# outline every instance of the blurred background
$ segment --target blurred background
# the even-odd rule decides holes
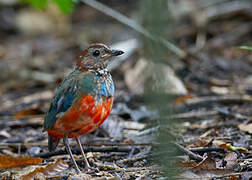
[[[172,176],[177,171],[173,157],[178,154],[172,142],[185,142],[183,138],[175,134],[180,127],[174,128],[174,122],[179,122],[171,118],[175,113],[192,111],[193,107],[184,107],[185,101],[200,96],[246,94],[252,93],[251,66],[252,58],[251,51],[243,50],[242,46],[248,49],[252,44],[252,10],[252,2],[248,0],[132,0],[109,0],[105,1],[87,0],[21,0],[0,0],[0,128],[0,143],[34,143],[42,141],[44,145],[33,145],[33,147],[24,147],[20,150],[16,147],[9,152],[34,155],[46,151],[46,135],[40,132],[44,114],[48,109],[50,101],[58,85],[74,66],[76,54],[93,43],[103,43],[115,48],[125,51],[124,55],[114,60],[109,68],[111,72],[116,88],[114,108],[109,119],[104,124],[102,129],[83,139],[83,142],[106,142],[129,143],[145,143],[150,145],[142,147],[136,145],[126,158],[139,157],[143,159],[126,165],[132,167],[163,167],[161,174],[155,170],[146,172],[137,176],[129,175],[128,179],[140,177],[152,178],[166,176]],[[5,144],[0,146],[1,153],[6,155],[8,146]],[[185,122],[183,118],[179,118],[181,123]],[[108,165],[112,159],[107,159]]]

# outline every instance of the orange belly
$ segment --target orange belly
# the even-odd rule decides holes
[[[59,117],[53,127],[47,130],[49,135],[53,137],[54,141],[64,137],[64,136],[67,132],[69,138],[71,138],[86,134],[95,130],[101,125],[108,116],[112,108],[113,102],[113,97],[108,98],[103,101],[97,105],[96,106],[95,101],[93,97],[89,95],[84,95],[76,104],[72,105],[72,107],[61,117]]]

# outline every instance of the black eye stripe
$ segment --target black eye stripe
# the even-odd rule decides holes
[[[100,55],[100,51],[99,50],[95,50],[93,53],[93,57],[94,56],[96,57]]]

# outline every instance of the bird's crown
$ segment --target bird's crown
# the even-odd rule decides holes
[[[97,43],[98,44],[93,44],[86,49],[82,51],[80,55],[77,58],[77,68],[82,71],[95,70],[93,71],[101,70],[106,68],[110,59],[114,56],[118,56],[124,53],[123,51],[112,49],[107,46],[103,44]]]

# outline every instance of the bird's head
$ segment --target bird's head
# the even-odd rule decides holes
[[[106,68],[110,59],[114,56],[118,56],[124,53],[123,51],[112,49],[107,46],[103,44],[93,44],[86,49],[82,51],[80,55],[77,58],[77,68],[82,71],[93,70],[97,70]]]

